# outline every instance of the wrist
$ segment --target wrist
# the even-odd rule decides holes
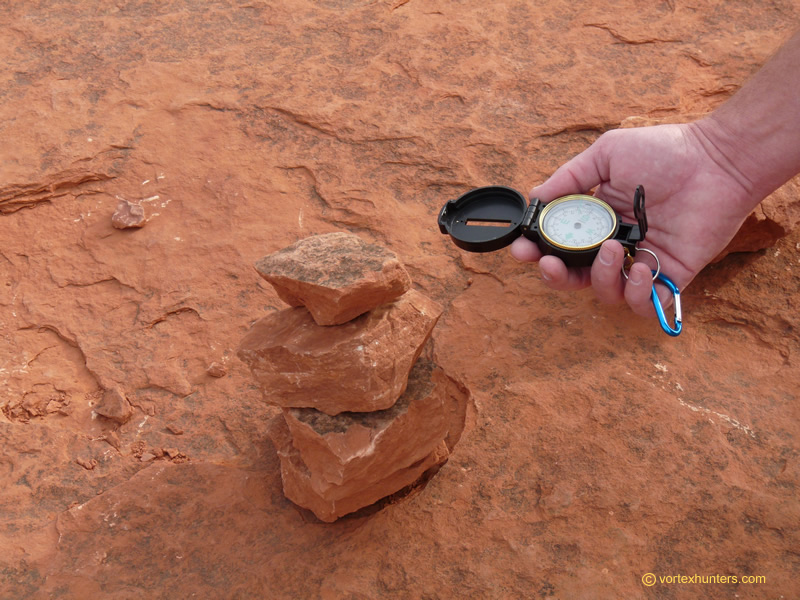
[[[730,115],[719,110],[687,126],[710,160],[742,189],[741,201],[743,210],[749,211],[756,207],[763,199],[800,172],[800,129],[787,137],[788,130],[796,130],[797,124],[786,124],[783,128],[778,124],[755,118],[749,120]]]
[[[719,119],[713,113],[687,126],[690,135],[699,146],[703,155],[707,157],[713,168],[725,174],[730,181],[740,188],[741,193],[733,195],[745,215],[758,205],[777,185],[770,189],[770,184],[763,180],[764,171],[758,163],[757,158],[750,155],[748,151],[750,145],[742,140],[741,134]]]
[[[693,124],[691,128],[711,159],[727,172],[746,192],[754,206],[800,171],[800,104],[797,100],[800,89],[800,32],[789,40],[764,67],[731,98],[709,115]]]

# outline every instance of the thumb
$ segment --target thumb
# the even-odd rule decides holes
[[[608,157],[604,150],[603,135],[593,145],[557,169],[549,179],[540,185],[533,188],[529,195],[531,199],[538,198],[546,202],[565,195],[579,193],[586,193],[607,179],[608,170]]]

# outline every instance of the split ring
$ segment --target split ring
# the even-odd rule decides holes
[[[660,262],[655,252],[645,248],[638,248],[636,252],[644,252],[650,254],[655,259],[656,263],[656,269],[652,271],[653,273],[653,281],[655,281],[658,276],[660,272]],[[626,281],[629,277],[626,270],[626,266],[629,268],[633,265],[634,261],[633,256],[627,253],[626,259],[622,267],[622,273]]]

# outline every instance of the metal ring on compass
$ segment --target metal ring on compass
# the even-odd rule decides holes
[[[656,263],[656,269],[652,270],[653,274],[653,281],[655,281],[658,276],[660,272],[660,262],[655,252],[645,248],[637,248],[637,252],[644,252],[650,254],[655,259]],[[626,265],[629,268],[633,265],[634,261],[632,256],[629,253],[625,262],[622,267],[622,273],[626,281],[629,277],[626,269]]]

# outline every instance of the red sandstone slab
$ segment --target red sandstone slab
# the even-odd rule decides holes
[[[250,368],[268,402],[283,407],[311,407],[331,415],[345,411],[366,412],[390,408],[405,390],[410,371],[442,312],[441,306],[413,289],[391,304],[382,306],[352,321],[336,327],[324,327],[316,324],[306,309],[296,308],[275,312],[255,323],[241,343],[238,355]]]
[[[374,473],[391,473],[414,463],[428,455],[444,438],[449,430],[445,419],[444,390],[442,386],[436,387],[431,379],[434,364],[421,358],[415,365],[411,372],[406,390],[392,407],[384,410],[365,413],[343,412],[334,417],[310,408],[285,409],[284,415],[294,443],[311,473],[311,484],[319,493],[331,486],[339,485],[356,478],[373,477]]]
[[[311,473],[303,461],[299,451],[293,446],[289,430],[283,417],[279,415],[270,422],[269,434],[279,453],[284,493],[287,498],[299,506],[309,509],[322,521],[332,522],[340,517],[372,504],[412,484],[427,471],[447,461],[449,455],[445,441],[440,442],[431,453],[411,465],[388,474],[374,472],[375,478],[354,479],[340,486],[329,486],[324,493],[319,493],[314,487]]]
[[[411,283],[410,277],[394,253],[384,247],[366,242],[356,235],[345,232],[336,232],[303,239],[258,261],[255,266],[260,275],[273,286],[281,299],[292,306],[305,306],[319,325],[335,325],[344,323],[397,298],[410,289]]]

